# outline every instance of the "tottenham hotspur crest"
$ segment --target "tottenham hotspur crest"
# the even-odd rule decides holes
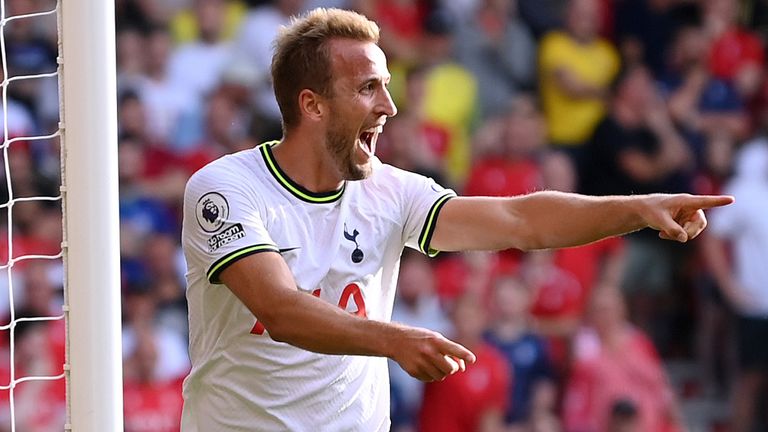
[[[351,235],[347,230],[346,222],[344,225],[344,235],[345,239],[355,243],[355,248],[351,254],[351,258],[352,262],[356,264],[361,262],[364,258],[364,253],[359,247],[359,245],[357,241],[357,237],[359,234],[358,230],[354,229]]]
[[[223,226],[229,215],[229,210],[228,203],[224,196],[216,192],[208,192],[201,197],[197,203],[195,212],[198,223],[203,230],[210,233],[216,232]]]

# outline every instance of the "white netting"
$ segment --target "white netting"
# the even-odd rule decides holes
[[[2,117],[3,139],[1,144],[5,181],[4,202],[0,203],[0,217],[6,218],[4,259],[0,264],[7,292],[7,312],[0,310],[7,318],[7,323],[0,326],[3,347],[0,362],[0,423],[0,430],[47,430],[51,427],[64,429],[66,404],[61,400],[64,372],[63,275],[62,232],[58,233],[58,250],[52,250],[51,246],[57,238],[52,220],[58,220],[61,228],[61,189],[36,183],[53,180],[50,175],[41,174],[53,159],[60,159],[58,122],[46,121],[41,113],[40,99],[56,99],[57,60],[48,65],[51,70],[37,70],[30,66],[46,48],[45,34],[56,36],[57,4],[51,1],[33,1],[3,0],[0,4],[0,54],[2,58]],[[29,116],[30,106],[37,112]],[[47,62],[38,60],[38,67]]]

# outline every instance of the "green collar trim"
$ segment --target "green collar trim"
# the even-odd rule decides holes
[[[322,204],[334,202],[341,198],[345,188],[346,183],[339,189],[334,191],[319,193],[313,192],[308,190],[291,179],[279,166],[276,161],[272,152],[272,147],[280,142],[278,141],[269,141],[260,146],[260,150],[267,166],[270,172],[278,182],[293,195],[303,201],[311,203]]]

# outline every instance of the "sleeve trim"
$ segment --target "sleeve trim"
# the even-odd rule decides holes
[[[419,238],[419,248],[422,252],[430,257],[436,256],[439,252],[439,251],[430,248],[430,244],[436,225],[438,215],[444,204],[450,199],[455,197],[455,194],[451,193],[451,194],[444,195],[435,202],[430,209]]]
[[[262,252],[279,252],[278,248],[271,244],[260,244],[250,246],[234,251],[219,259],[211,265],[207,273],[207,278],[210,284],[219,284],[223,283],[219,280],[219,276],[223,270],[236,261],[247,256]]]

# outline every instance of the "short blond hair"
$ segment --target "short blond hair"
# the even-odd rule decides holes
[[[379,39],[379,26],[364,16],[355,12],[332,8],[317,8],[297,18],[293,18],[290,24],[282,28],[275,42],[275,48],[271,66],[271,72],[275,95],[282,115],[284,132],[298,124],[300,113],[298,102],[298,95],[304,88],[328,97],[331,93],[332,68],[328,42],[334,38],[340,38],[377,43]]]

